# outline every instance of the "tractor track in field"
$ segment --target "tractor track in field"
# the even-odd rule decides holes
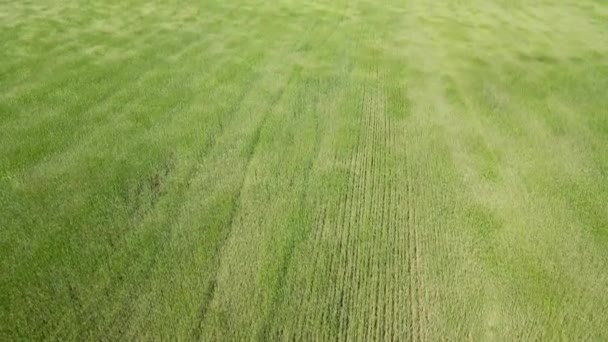
[[[317,212],[315,223],[316,230],[314,236],[314,241],[321,243],[325,241],[336,241],[335,253],[321,254],[322,250],[318,250],[314,257],[313,269],[323,269],[324,278],[334,279],[331,283],[335,285],[329,291],[328,305],[319,313],[305,311],[300,314],[297,327],[296,339],[301,338],[300,333],[305,326],[311,326],[315,324],[311,319],[318,318],[322,322],[332,322],[339,331],[344,331],[349,325],[349,308],[354,300],[353,292],[360,286],[352,286],[349,290],[341,289],[344,283],[353,282],[355,266],[350,264],[357,258],[358,252],[355,248],[348,248],[353,240],[351,229],[358,216],[360,209],[355,200],[361,185],[361,177],[357,176],[363,172],[365,164],[360,162],[361,156],[362,136],[358,135],[354,155],[347,163],[348,167],[348,175],[346,186],[347,191],[343,191],[340,197],[337,208],[336,215],[330,215],[327,210],[327,205],[323,205]],[[301,300],[315,307],[321,306],[320,297],[309,295],[319,286],[317,277],[312,276],[307,286],[307,296]],[[358,126],[364,127],[364,120],[360,116]],[[334,164],[341,163],[334,154]],[[325,330],[317,333],[326,334]],[[344,264],[351,266],[339,267]],[[326,338],[326,335],[318,335]]]
[[[246,158],[244,170],[238,189],[234,197],[232,207],[226,224],[227,230],[220,242],[217,248],[216,255],[222,251],[233,229],[235,219],[241,205],[242,191],[245,185],[246,177],[260,140],[262,130],[265,125],[271,109],[280,101],[293,78],[293,72],[291,72],[286,84],[273,96],[269,102],[268,107],[256,128],[253,134],[251,141],[248,145],[246,151]],[[199,311],[199,317],[192,332],[192,337],[196,340],[200,340],[203,330],[203,326],[211,304],[215,296],[217,285],[217,273],[220,268],[221,260],[218,258],[216,267],[210,284],[208,288],[209,293],[204,300]]]
[[[222,251],[232,231],[232,229],[236,215],[241,204],[242,191],[244,186],[247,170],[248,170],[256,148],[259,142],[260,133],[261,129],[264,124],[267,115],[266,114],[256,129],[252,142],[249,144],[244,175],[241,178],[236,195],[234,197],[232,206],[226,226],[228,230],[224,235],[217,248],[216,254]],[[203,326],[209,307],[215,296],[215,292],[217,287],[217,272],[220,267],[220,259],[217,260],[217,265],[210,284],[208,288],[208,294],[203,302],[201,306],[198,322],[195,326],[196,327],[193,332],[193,338],[198,341],[201,337]]]
[[[305,169],[304,178],[305,189],[309,188],[311,184],[310,181],[321,154],[321,148],[322,132],[320,128],[320,123],[321,117],[319,113],[322,109],[321,104],[328,100],[335,90],[330,84],[325,84],[326,88],[321,86],[323,83],[322,79],[316,78],[308,81],[313,83],[313,87],[314,91],[307,90],[302,93],[300,98],[312,99],[313,105],[309,107],[303,106],[299,114],[312,112],[314,117],[315,127],[314,151]],[[305,241],[309,239],[312,232],[310,227],[303,232],[303,237],[294,238],[289,249],[289,254],[284,257],[281,270],[278,276],[278,289],[287,286],[287,275],[289,266],[293,263],[294,256],[298,247]],[[272,336],[270,330],[272,329],[271,325],[277,317],[277,309],[280,303],[285,299],[284,296],[274,296],[271,306],[270,316],[266,321],[262,330],[264,340],[277,339],[283,331],[279,331],[279,335]],[[310,201],[316,202],[311,198],[308,191],[302,190],[299,196],[299,206],[301,211],[301,215],[310,216],[304,208],[308,206]],[[313,208],[320,208],[319,213],[315,219],[315,223],[321,222],[321,225],[324,226],[326,211],[326,207],[313,205]]]
[[[318,242],[322,240],[324,235],[329,232],[327,230],[329,220],[328,207],[331,203],[329,203],[325,200],[320,198],[310,199],[313,201],[312,222],[300,244],[306,240]],[[332,94],[336,91],[335,84],[328,83],[328,91],[326,95],[316,94],[320,97],[315,110],[315,114],[317,138],[315,148],[315,154],[314,161],[309,165],[311,174],[322,153],[322,134],[321,126],[322,116],[320,112],[327,113],[320,104],[332,98]],[[300,333],[302,332],[303,326],[310,325],[308,318],[312,317],[314,313],[309,313],[303,309],[297,317],[295,335],[291,335],[296,339],[301,339]],[[311,294],[316,284],[315,277],[313,277],[306,287],[306,296],[301,296],[297,299],[298,307],[308,307],[313,296]],[[321,265],[321,261],[317,251],[313,258],[314,262],[314,269],[318,269]],[[333,163],[337,160],[334,154]]]

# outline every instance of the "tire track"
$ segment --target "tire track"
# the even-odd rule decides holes
[[[304,307],[304,310],[300,310],[296,320],[296,331],[290,335],[297,340],[302,339],[301,334],[306,326],[314,326],[316,322],[311,320],[318,318],[316,312],[309,311],[319,305],[319,296],[314,296],[313,292],[318,286],[318,278],[329,279],[331,269],[327,267],[323,267],[324,277],[312,276],[308,282],[305,291],[305,296],[300,296],[299,303],[300,308]],[[327,240],[331,240],[328,235],[332,233],[330,228],[332,227],[330,216],[327,209],[333,204],[329,201],[321,198],[317,198],[314,205],[315,211],[312,227],[315,231],[314,235],[311,240],[317,246]],[[322,248],[314,248],[313,260],[313,270],[317,270],[323,266],[326,259]],[[337,154],[332,155],[330,165],[334,165],[338,164]],[[333,97],[329,95],[323,99],[327,100]],[[317,114],[317,120],[320,120],[321,116]],[[333,83],[332,88],[337,87]],[[316,122],[318,127],[319,121]],[[320,143],[318,148],[321,148]]]
[[[321,214],[317,214],[317,218],[314,226],[321,229],[316,229],[317,233],[314,237],[313,241],[320,242],[324,242],[323,237],[330,233],[330,227],[331,220],[327,221],[327,210],[323,209]],[[299,337],[303,329],[302,324],[306,325],[311,319],[318,316],[312,313],[308,314],[306,310],[302,310],[297,320],[298,331],[295,336]],[[329,39],[337,32],[337,28],[343,25],[346,17],[342,16],[329,33],[325,35],[320,44],[320,46],[324,46],[328,44]],[[325,259],[324,253],[322,248],[316,248],[314,256],[314,270],[317,270],[321,264],[322,258]],[[329,267],[324,267],[325,273],[323,279],[330,279],[331,271],[335,262],[334,257],[335,253],[330,253]],[[318,277],[312,277],[307,288],[307,298],[310,298],[313,291],[318,283],[314,280]],[[306,305],[306,308],[313,307],[318,307],[319,301],[319,296],[314,296],[314,306]],[[322,321],[326,321],[328,312],[324,311],[322,315]],[[335,165],[337,160],[336,155],[335,154],[332,165]],[[339,211],[342,210],[342,204],[345,201],[340,201]],[[308,299],[302,299],[302,303],[306,302],[309,303]],[[325,207],[330,203],[324,203]],[[338,223],[338,227],[343,226]]]
[[[226,226],[228,230],[220,242],[216,254],[221,253],[232,231],[236,214],[239,210],[241,203],[242,192],[245,182],[247,172],[259,141],[261,128],[265,124],[266,114],[261,124],[257,127],[252,141],[247,150],[247,156],[245,170],[241,178],[239,187],[233,201],[233,203]],[[201,306],[198,322],[194,331],[193,332],[193,338],[200,341],[203,328],[203,326],[209,307],[215,296],[215,291],[217,287],[217,273],[220,268],[220,261],[218,257],[216,268],[214,268],[214,273],[212,276],[212,281],[209,287],[209,293],[206,297]]]
[[[286,89],[293,79],[293,71],[287,82],[270,101],[266,111],[254,132],[251,141],[247,147],[246,152],[246,157],[244,169],[237,191],[235,195],[230,213],[226,224],[227,230],[223,236],[217,247],[215,255],[219,255],[224,248],[232,233],[235,220],[241,206],[242,195],[242,191],[245,184],[246,177],[260,140],[261,132],[266,123],[270,111],[282,97]],[[215,297],[217,286],[217,279],[218,273],[221,267],[221,259],[217,257],[216,266],[218,267],[213,268],[213,273],[211,282],[209,288],[209,293],[205,298],[201,306],[200,313],[192,333],[192,337],[197,340],[201,339],[203,330],[203,326],[211,304]]]
[[[312,219],[312,224],[306,228],[301,237],[296,236],[290,249],[290,253],[284,262],[283,270],[279,275],[278,286],[277,286],[279,292],[282,287],[290,287],[290,293],[297,292],[295,288],[286,282],[287,268],[293,261],[296,247],[309,240],[313,229],[319,225],[323,228],[325,227],[325,220],[327,213],[326,202],[319,206],[319,202],[324,202],[317,198],[311,197],[311,193],[305,189],[310,188],[312,178],[321,155],[322,131],[320,125],[321,116],[319,112],[325,112],[324,106],[329,99],[333,98],[336,92],[335,81],[324,82],[320,79],[314,79],[313,89],[315,89],[313,97],[306,93],[302,94],[300,98],[305,98],[314,103],[314,105],[302,110],[304,115],[310,114],[314,117],[315,135],[314,151],[313,155],[307,164],[304,183],[304,189],[300,196],[300,208],[301,208],[308,206],[313,209],[309,212],[303,209],[300,209],[300,215],[307,216]],[[272,307],[272,319],[268,320],[263,330],[269,332],[276,316],[276,311],[280,302],[284,300],[283,296],[278,296],[274,301]],[[278,336],[272,336],[264,335],[264,340],[279,338],[282,332],[280,330]],[[318,232],[322,229],[315,229],[315,236],[313,241],[317,241]],[[302,308],[302,297],[298,302]],[[319,261],[315,258],[315,264]],[[312,290],[308,287],[307,291]]]

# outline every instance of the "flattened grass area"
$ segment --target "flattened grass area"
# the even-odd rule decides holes
[[[608,340],[608,5],[603,1],[544,1],[316,0],[160,1],[0,0],[0,340],[41,339],[78,340],[100,339],[273,340]]]

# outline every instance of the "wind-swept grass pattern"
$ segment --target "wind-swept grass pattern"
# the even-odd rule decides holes
[[[599,1],[369,1],[240,0],[236,1],[50,1],[0,1],[0,340],[47,339],[72,340],[337,340],[341,341],[528,340],[608,340],[608,54],[608,5]]]

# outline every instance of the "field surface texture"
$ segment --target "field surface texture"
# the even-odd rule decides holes
[[[248,0],[162,1],[0,0],[0,339],[115,340],[168,339],[193,340],[339,340],[343,341],[530,340],[608,340],[608,5],[605,1],[399,0]]]

